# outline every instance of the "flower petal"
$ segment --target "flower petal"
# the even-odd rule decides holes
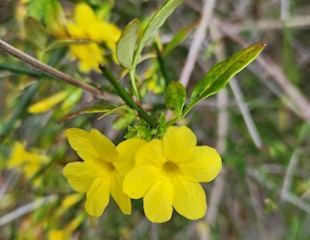
[[[137,151],[147,142],[143,140],[138,138],[132,138],[134,139],[129,139],[124,141],[119,144],[116,148],[119,154],[119,160],[114,162],[114,164],[118,172],[121,176],[124,176],[135,164],[135,158]]]
[[[105,178],[99,177],[94,180],[89,189],[86,196],[87,196],[85,207],[86,210],[89,214],[93,216],[98,217],[102,214],[109,202],[110,194],[110,178]]]
[[[99,62],[103,61],[104,49],[100,48],[98,44],[93,42],[88,42],[90,43],[78,44],[73,44],[68,48],[70,48],[71,58],[76,59],[78,60],[78,64],[79,68],[81,71],[86,73],[92,70],[96,70],[99,71],[98,68],[98,62]]]
[[[18,166],[18,165],[22,165],[25,161],[25,156],[27,153],[25,149],[25,143],[17,142],[15,142],[12,150],[11,157],[8,162],[8,168],[12,168]]]
[[[113,198],[120,208],[123,213],[129,215],[131,214],[131,202],[129,196],[124,193],[122,189],[123,178],[117,174],[113,174],[115,175],[111,178],[111,194]]]
[[[134,168],[130,171],[128,173],[125,177],[123,184],[123,189],[125,193],[131,197],[131,198],[136,199],[143,197],[148,189],[157,181],[159,180],[160,176],[160,169],[157,168],[152,166],[139,166],[141,167],[136,167]]]
[[[94,147],[98,154],[101,161],[112,162],[116,160],[118,155],[118,153],[114,144],[105,136],[95,129],[91,129],[89,138],[90,140],[91,145]]]
[[[173,206],[178,213],[183,216],[191,220],[202,218],[205,215],[207,207],[206,200],[206,196],[204,191],[202,187],[199,183],[195,183],[184,179],[182,177],[174,178],[173,184],[174,190],[173,202]]]
[[[153,165],[157,167],[161,167],[161,166],[166,160],[163,155],[162,144],[161,140],[157,139],[155,139],[151,141],[142,146],[137,153],[136,158],[136,162],[137,166],[144,165]]]
[[[76,5],[74,16],[75,16],[75,20],[79,28],[83,29],[86,33],[87,32],[89,28],[93,28],[90,26],[92,26],[98,21],[94,12],[91,7],[84,3],[81,3]],[[88,37],[90,37],[89,35]]]
[[[197,182],[208,182],[213,180],[217,176],[220,171],[222,167],[222,163],[221,158],[216,149],[206,146],[199,146],[195,148],[195,152],[190,160],[179,164],[180,169],[184,176],[190,180]]]
[[[155,183],[149,190],[146,194],[144,198],[144,211],[147,218],[151,221],[155,223],[160,223],[165,222],[171,219],[172,214],[173,210],[172,206],[173,192],[173,187],[170,181],[168,180],[160,180]]]
[[[176,162],[183,162],[188,160],[192,155],[194,151],[197,142],[196,137],[194,134],[188,127],[184,126],[180,127],[176,127],[172,126],[173,127],[169,127],[167,131],[162,140],[163,140],[163,146],[164,156],[171,161]]]
[[[93,181],[97,176],[96,172],[93,171],[86,166],[81,162],[76,162],[72,163],[68,163],[63,170],[64,175],[68,180],[73,189],[81,193],[87,192]]]
[[[93,161],[98,158],[98,154],[90,144],[89,139],[89,134],[88,132],[81,129],[75,128],[71,128],[66,130],[66,134],[68,138],[68,140],[71,146],[83,160],[88,160]]]

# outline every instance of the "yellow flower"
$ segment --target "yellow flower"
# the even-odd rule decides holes
[[[121,143],[116,147],[112,142],[98,131],[93,129],[89,132],[79,129],[74,128],[66,130],[66,133],[71,146],[84,161],[85,162],[78,162],[68,163],[65,167],[63,172],[72,187],[77,191],[81,193],[86,193],[86,202],[85,207],[87,212],[92,216],[99,217],[109,203],[110,193],[124,214],[131,214],[131,204],[130,199],[127,195],[123,193],[122,188],[123,179],[125,175],[133,165],[136,151],[146,142],[137,138],[127,140]]]
[[[139,149],[136,155],[136,167],[129,171],[124,180],[123,187],[124,192],[134,199],[144,197],[144,209],[146,216],[150,221],[159,223],[167,221],[172,217],[173,208],[181,215],[192,220],[202,218],[205,214],[207,208],[205,192],[199,182],[208,182],[213,180],[219,173],[222,165],[220,156],[215,149],[207,146],[196,146],[196,138],[193,132],[188,128],[183,126],[181,127],[170,127],[162,139],[155,139],[147,143]]]
[[[113,52],[113,57],[116,62],[116,43],[120,37],[121,33],[120,29],[118,27],[111,23],[103,21],[96,16],[94,12],[87,4],[83,3],[76,4],[75,13],[75,23],[68,23],[68,30],[70,34],[73,39],[90,40],[90,42],[79,43],[75,43],[70,45],[70,50],[73,58],[79,60],[79,66],[80,70],[84,72],[88,72],[91,70],[97,70],[99,62],[102,62],[103,58],[104,50],[100,47],[98,43],[105,43],[108,48]]]
[[[8,168],[12,168],[20,166],[22,166],[25,172],[26,178],[30,178],[40,169],[45,157],[41,155],[34,153],[29,152],[25,150],[25,143],[16,142],[13,147],[11,157],[8,162]]]

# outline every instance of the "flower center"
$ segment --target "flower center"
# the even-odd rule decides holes
[[[115,166],[111,163],[110,162],[106,162],[106,168],[107,168],[109,172],[113,172],[115,170]]]
[[[169,161],[165,163],[164,163],[163,167],[163,171],[167,173],[168,174],[173,174],[178,173],[180,169],[179,169],[178,165],[173,162]]]

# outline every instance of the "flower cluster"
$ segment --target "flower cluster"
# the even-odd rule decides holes
[[[204,216],[207,208],[205,191],[199,182],[210,182],[219,174],[222,165],[220,156],[215,149],[207,146],[196,146],[196,136],[188,127],[181,127],[169,127],[162,139],[154,139],[148,142],[138,138],[128,139],[116,146],[107,138],[95,129],[88,132],[75,128],[67,130],[67,134],[70,145],[84,161],[69,163],[65,166],[64,174],[73,188],[80,193],[86,193],[86,210],[90,215],[98,217],[102,214],[108,203],[111,194],[123,213],[131,214],[131,205],[130,198],[134,199],[143,198],[146,217],[151,221],[159,223],[167,221],[172,217],[173,208],[181,215],[191,220],[200,218]]]
[[[74,21],[67,21],[60,5],[59,4],[58,15],[56,18],[47,18],[46,25],[50,32],[57,38],[63,40],[75,40],[69,45],[70,55],[73,60],[78,60],[78,66],[81,71],[86,73],[92,70],[98,70],[98,62],[104,62],[103,56],[105,55],[105,50],[100,46],[103,44],[109,49],[111,50],[114,61],[117,61],[116,54],[116,43],[121,35],[121,31],[117,26],[110,22],[104,21],[98,16],[95,13],[91,7],[85,3],[79,3],[75,6],[74,15]]]

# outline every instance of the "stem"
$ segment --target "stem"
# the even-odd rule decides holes
[[[165,63],[160,50],[157,42],[154,42],[154,46],[156,51],[157,56],[157,60],[159,64],[162,75],[165,80],[165,86],[167,87],[170,81],[169,80],[167,71],[165,65]]]
[[[114,87],[118,93],[121,98],[125,101],[127,105],[134,109],[138,112],[140,117],[146,121],[152,128],[156,128],[157,124],[155,120],[147,113],[134,102],[130,96],[125,90],[114,77],[107,69],[107,68],[102,65],[99,65],[99,67],[103,74],[109,81]]]
[[[27,63],[40,70],[44,73],[48,75],[63,81],[77,87],[82,89],[90,93],[96,97],[101,99],[105,99],[107,98],[106,94],[103,93],[98,89],[86,83],[77,80],[69,75],[66,74],[41,62],[29,55],[19,50],[7,43],[1,39],[0,40],[0,49],[21,60]]]
[[[137,97],[138,101],[140,101],[140,98],[136,83],[135,76],[135,69],[131,69],[133,70],[130,70],[130,77],[131,83],[133,90],[135,96]]]
[[[181,117],[176,117],[178,118],[175,118],[167,122],[166,125],[168,126],[172,125],[181,119]]]

